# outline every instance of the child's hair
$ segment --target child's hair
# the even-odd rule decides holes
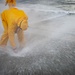
[[[6,5],[9,3],[13,4],[11,5],[16,5],[16,0],[6,0],[5,6]]]

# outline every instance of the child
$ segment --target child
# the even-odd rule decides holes
[[[15,33],[17,33],[19,42],[20,42],[20,46],[23,46],[24,42],[24,32],[23,31],[27,29],[28,25],[28,21],[27,23],[28,18],[26,14],[25,15],[24,11],[20,10],[16,8],[15,9],[16,4],[16,0],[6,0],[5,6],[6,5],[10,6],[9,7],[9,8],[3,11],[1,15],[1,17],[4,29],[4,32],[1,38],[0,42],[0,46],[5,47],[7,44],[8,40],[8,38],[13,49],[14,50],[16,50],[16,46],[14,38],[15,38]]]

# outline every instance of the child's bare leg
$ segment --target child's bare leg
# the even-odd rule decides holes
[[[8,33],[6,32],[4,32],[0,40],[0,45],[1,47],[5,47],[7,45],[8,39]]]
[[[15,32],[12,28],[10,31],[10,28],[8,33],[9,37],[9,40],[11,45],[14,51],[16,49],[15,38]]]
[[[20,43],[20,47],[24,47],[25,41],[24,37],[24,33],[23,30],[19,30],[17,33],[19,42]]]

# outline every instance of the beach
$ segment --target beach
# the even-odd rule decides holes
[[[0,75],[75,75],[75,15],[73,14],[69,14],[70,12],[65,10],[51,6],[50,7],[45,5],[35,4],[24,4],[26,5],[21,4],[17,6],[17,7],[25,11],[27,14],[29,18],[29,25],[28,30],[27,30],[24,32],[26,41],[25,47],[23,49],[19,49],[18,47],[18,52],[16,53],[12,50],[9,43],[8,42],[7,49],[7,50],[0,49]],[[3,29],[1,21],[0,24],[0,35],[2,35]],[[18,44],[18,41],[16,41],[16,44]],[[72,13],[72,10],[71,12]]]

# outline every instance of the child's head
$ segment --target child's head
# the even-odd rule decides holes
[[[16,4],[16,0],[6,0],[6,1],[5,5],[9,4],[15,6]]]

